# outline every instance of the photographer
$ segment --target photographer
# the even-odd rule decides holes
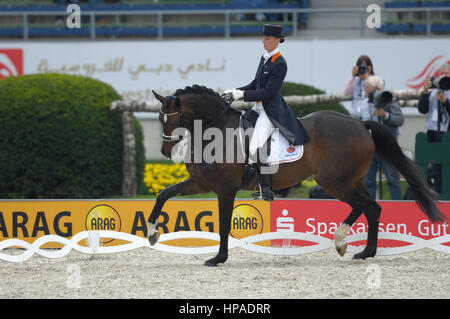
[[[427,138],[428,143],[441,141],[442,134],[449,131],[449,124],[450,104],[449,100],[450,96],[450,91],[443,81],[444,87],[439,87],[439,79],[447,80],[447,85],[450,74],[450,64],[444,64],[438,69],[440,78],[432,82],[432,78],[427,79],[424,85],[422,93],[419,99],[418,108],[419,112],[423,114],[427,114],[426,120]],[[435,191],[439,193],[441,192],[441,164],[432,164],[431,176],[427,178],[429,179],[433,178]],[[447,77],[446,79],[442,77]]]
[[[366,55],[361,55],[357,60],[356,65],[352,69],[352,75],[348,80],[345,86],[344,91],[344,95],[352,95],[352,101],[351,116],[363,120],[367,120],[371,118],[371,115],[368,102],[368,98],[365,94],[364,87],[365,89],[365,81],[370,75],[374,75],[373,66],[371,59]]]
[[[378,121],[390,129],[395,138],[400,134],[399,127],[403,125],[404,119],[401,108],[397,100],[394,100],[391,93],[387,91],[381,92],[384,88],[384,81],[380,78],[376,76],[369,76],[365,82],[365,93],[368,98],[368,102],[371,113],[371,120]],[[367,189],[375,200],[377,186],[376,177],[381,165],[381,168],[387,178],[388,188],[391,195],[391,200],[401,200],[400,176],[397,170],[391,166],[386,162],[382,160],[375,154],[367,175],[365,180]]]

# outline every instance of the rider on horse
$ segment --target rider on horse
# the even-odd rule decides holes
[[[274,128],[278,128],[280,132],[288,141],[292,145],[303,145],[310,140],[304,128],[298,120],[290,107],[286,103],[281,95],[281,87],[287,72],[287,64],[279,49],[279,43],[284,43],[284,36],[282,33],[282,26],[265,24],[263,28],[263,43],[265,51],[260,61],[254,80],[250,84],[231,90],[224,91],[225,94],[231,93],[235,101],[243,97],[245,102],[256,102],[253,108],[259,115],[256,123],[254,132],[249,145],[250,158],[256,158],[256,165],[258,169],[260,191],[252,195],[267,200],[273,200],[274,195],[272,191],[272,186],[271,174],[262,174],[261,167],[268,164],[263,162],[256,152],[267,142]]]

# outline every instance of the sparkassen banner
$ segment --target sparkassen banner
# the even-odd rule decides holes
[[[155,204],[155,200],[44,200],[9,200],[0,202],[0,241],[8,239],[20,239],[32,244],[37,238],[50,234],[56,235],[69,239],[77,233],[87,230],[106,230],[122,232],[144,237],[147,230],[147,220]],[[219,213],[217,200],[169,200],[164,206],[158,221],[158,229],[161,234],[172,232],[191,231],[219,232]],[[236,200],[234,206],[230,236],[238,239],[270,231],[270,204],[262,201],[252,201]],[[201,239],[176,239],[164,243],[176,246],[199,246],[218,245],[217,241]],[[115,239],[102,238],[101,245],[108,246],[120,245],[126,242]],[[62,246],[57,243],[48,243],[42,248],[58,248]],[[262,242],[261,246],[271,244]]]

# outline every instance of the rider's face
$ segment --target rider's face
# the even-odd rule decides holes
[[[267,52],[271,52],[277,48],[280,42],[280,39],[272,36],[264,36],[263,39],[263,44],[264,48]]]

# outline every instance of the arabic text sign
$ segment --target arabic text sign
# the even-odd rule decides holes
[[[23,51],[24,74],[52,72],[90,76],[112,85],[125,99],[152,100],[151,89],[166,95],[172,94],[176,89],[195,84],[207,86],[217,91],[238,87],[250,83],[253,79],[263,51],[263,47],[260,38],[221,40],[215,39],[190,41],[136,41],[52,42],[5,42],[1,44],[0,50],[19,49]],[[374,65],[375,72],[385,80],[387,89],[402,89],[419,85],[424,81],[420,74],[431,74],[439,64],[449,60],[446,52],[450,51],[450,42],[439,39],[366,39],[334,40],[304,40],[289,39],[279,47],[288,64],[288,70],[285,80],[314,86],[330,93],[341,93],[355,63],[360,54],[369,54]]]

